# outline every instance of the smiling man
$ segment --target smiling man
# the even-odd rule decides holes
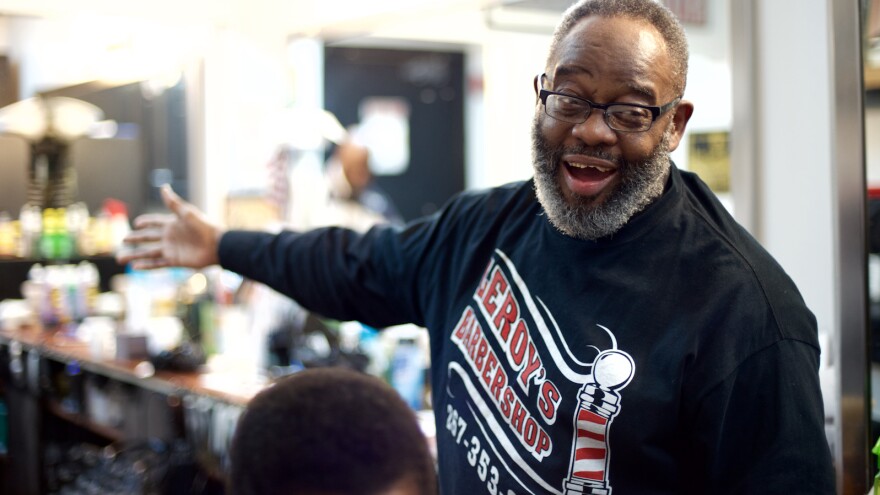
[[[537,194],[554,225],[563,232],[575,237],[593,240],[613,234],[635,214],[661,195],[669,175],[669,152],[678,146],[694,106],[681,100],[685,87],[688,51],[683,33],[671,18],[659,17],[654,27],[648,19],[630,16],[597,14],[626,10],[622,6],[606,7],[596,4],[593,8],[597,13],[575,22],[573,17],[557,31],[546,73],[536,77],[535,85],[543,111],[536,112],[533,132]],[[649,16],[648,8],[639,15]]]
[[[769,254],[733,219],[696,175],[678,170],[668,156],[679,145],[694,106],[685,99],[688,53],[684,30],[666,8],[652,0],[583,0],[568,10],[556,31],[543,72],[535,78],[534,180],[459,195],[436,214],[399,228],[379,227],[361,235],[341,228],[271,234],[226,230],[208,223],[197,210],[166,189],[163,196],[173,215],[138,218],[129,243],[158,243],[119,260],[144,268],[177,265],[200,267],[213,263],[268,284],[317,312],[337,319],[362,321],[378,328],[407,321],[426,327],[430,333],[432,402],[437,420],[439,480],[443,494],[832,494],[835,485],[817,373],[819,358],[816,323],[791,280]]]

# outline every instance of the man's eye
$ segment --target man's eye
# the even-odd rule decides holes
[[[557,96],[559,103],[565,105],[578,106],[584,103],[575,98],[561,95]]]
[[[643,122],[646,120],[652,120],[652,113],[646,109],[636,107],[616,106],[609,108],[608,113],[610,117],[620,122],[637,123]]]
[[[557,110],[562,112],[571,113],[583,112],[585,108],[585,103],[575,98],[563,96],[557,96],[555,104]]]
[[[623,117],[651,117],[651,112],[648,110],[643,108],[631,106],[616,105],[609,108],[608,112]]]

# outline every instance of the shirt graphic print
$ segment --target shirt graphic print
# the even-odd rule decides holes
[[[610,481],[612,446],[608,437],[614,420],[624,406],[621,393],[635,375],[635,364],[629,354],[619,349],[613,332],[594,321],[585,329],[561,328],[540,297],[531,293],[514,265],[504,252],[496,250],[481,279],[478,287],[449,336],[454,348],[446,365],[446,429],[457,455],[464,455],[490,495],[534,493],[611,495],[612,487]],[[573,332],[587,338],[588,344],[574,348],[569,345]],[[444,405],[438,403],[438,414],[443,413]]]

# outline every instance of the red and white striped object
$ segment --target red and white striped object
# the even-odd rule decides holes
[[[605,481],[606,459],[606,431],[607,419],[586,409],[582,409],[578,412],[577,423],[577,436],[575,448],[575,456],[572,473],[573,477],[587,480],[600,481]]]

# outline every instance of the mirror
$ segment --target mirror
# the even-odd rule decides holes
[[[869,446],[873,447],[880,438],[880,142],[877,138],[880,134],[880,0],[869,0],[863,3],[863,42],[865,86],[864,105],[866,148],[866,177],[868,188],[868,203],[867,207],[868,227],[868,263],[867,270],[869,311],[870,373],[871,392],[870,411],[871,426],[870,431]],[[869,464],[872,474],[876,473],[877,459],[873,455]]]
[[[160,205],[155,183],[170,182],[186,196],[188,177],[186,68],[189,61],[184,54],[191,52],[182,33],[174,33],[167,27],[157,32],[157,24],[133,20],[113,22],[109,17],[78,15],[60,16],[48,15],[44,17],[22,15],[0,16],[0,53],[6,69],[0,71],[4,109],[10,109],[22,104],[10,105],[16,101],[74,101],[95,108],[102,117],[65,144],[64,161],[72,176],[66,188],[71,190],[70,198],[55,206],[69,206],[72,201],[82,201],[91,213],[98,214],[107,199],[124,201],[131,218]],[[25,199],[22,192],[34,185],[34,169],[40,162],[21,149],[24,142],[19,134],[0,121],[0,145],[3,151],[0,161],[0,178],[9,194],[0,195],[0,209],[16,218]],[[166,46],[159,32],[183,41]]]

